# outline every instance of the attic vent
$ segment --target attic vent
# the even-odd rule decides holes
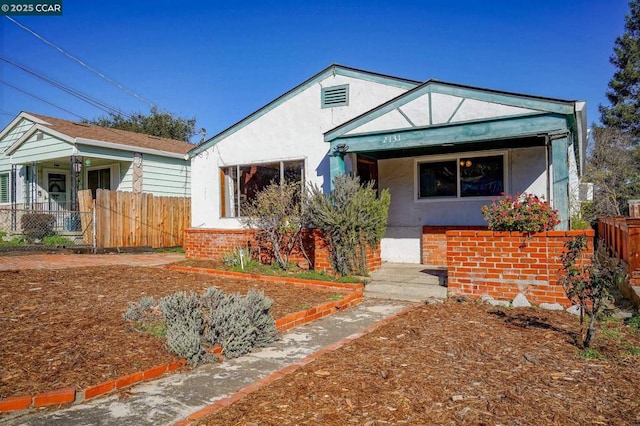
[[[347,106],[349,98],[349,85],[341,85],[337,86],[322,88],[321,95],[321,104],[322,108],[328,108],[342,106]]]

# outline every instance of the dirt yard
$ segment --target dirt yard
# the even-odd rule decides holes
[[[390,323],[334,352],[328,354],[204,420],[201,424],[212,425],[432,425],[640,425],[640,331],[619,321],[607,321],[599,333],[591,352],[580,351],[573,343],[579,328],[578,318],[565,313],[530,309],[495,308],[488,305],[450,301],[440,305],[421,305]]]
[[[9,396],[38,393],[70,386],[80,389],[178,359],[166,351],[162,340],[136,330],[121,317],[130,302],[137,301],[144,295],[163,296],[178,291],[202,291],[209,286],[216,286],[227,292],[245,293],[252,288],[263,290],[267,296],[274,300],[273,314],[276,319],[288,314],[326,301],[332,293],[294,288],[288,285],[216,277],[211,275],[173,271],[158,267],[105,266],[50,270],[0,271],[0,328],[1,332],[0,357],[0,399]]]

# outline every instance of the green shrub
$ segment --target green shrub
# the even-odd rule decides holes
[[[360,275],[367,275],[366,247],[376,248],[385,233],[390,202],[390,194],[387,189],[381,190],[379,197],[372,183],[361,185],[358,177],[352,177],[345,175],[339,175],[334,178],[334,189],[328,194],[324,194],[320,188],[314,186],[311,190],[308,213],[311,223],[322,231],[329,248],[331,265],[334,270],[341,275],[355,274]]]
[[[44,213],[29,213],[21,216],[21,225],[23,233],[30,240],[40,239],[54,234],[53,230],[57,221],[53,215]]]
[[[202,362],[205,357],[205,352],[201,340],[201,335],[203,331],[203,319],[198,296],[194,293],[177,292],[162,299],[160,306],[166,322],[166,332],[167,344],[171,351],[180,357],[186,359],[189,365],[196,365]]]
[[[43,244],[49,246],[72,246],[76,243],[72,240],[63,236],[57,235],[51,235],[43,238],[42,241]]]
[[[589,222],[582,218],[575,216],[577,217],[572,217],[570,221],[572,230],[583,230],[591,228]]]
[[[270,298],[266,297],[263,292],[251,289],[247,294],[245,298],[246,311],[252,326],[256,331],[255,339],[253,343],[254,347],[265,347],[276,339],[277,335],[277,331],[274,319],[270,312],[273,302]]]
[[[487,222],[490,230],[499,231],[514,231],[528,233],[532,233],[551,230],[560,223],[557,210],[552,209],[549,203],[532,194],[519,194],[515,197],[508,195],[500,200],[494,201],[489,205],[483,206],[481,210],[484,218]]]
[[[126,321],[138,321],[146,319],[150,317],[158,316],[159,312],[153,308],[158,307],[158,304],[152,296],[143,296],[138,302],[134,302],[130,303],[123,317]]]
[[[237,269],[242,271],[253,268],[259,265],[259,263],[252,255],[251,251],[249,247],[242,248],[235,248],[229,252],[225,253],[222,260],[223,264],[228,267],[233,269]]]
[[[231,358],[243,355],[249,352],[255,347],[263,347],[274,341],[277,336],[275,321],[270,312],[273,302],[260,291],[251,290],[245,297],[238,294],[225,295],[222,291],[214,287],[210,287],[199,297],[194,293],[178,292],[163,298],[158,305],[153,297],[146,296],[134,303],[130,303],[123,317],[129,321],[133,321],[137,329],[159,336],[165,336],[169,350],[184,359],[192,366],[215,359],[207,350],[215,345],[220,345],[226,357]]]

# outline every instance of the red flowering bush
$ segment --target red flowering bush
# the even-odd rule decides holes
[[[552,209],[549,203],[532,194],[519,194],[515,197],[508,195],[500,200],[492,201],[491,205],[483,206],[482,211],[484,218],[487,222],[490,230],[501,231],[515,231],[527,233],[531,233],[552,230],[556,225],[560,223],[557,210]]]

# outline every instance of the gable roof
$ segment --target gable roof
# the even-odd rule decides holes
[[[424,83],[334,128],[325,133],[325,141],[329,142],[344,135],[377,118],[421,97],[435,93],[449,95],[467,99],[473,99],[478,101],[511,107],[522,110],[521,114],[541,114],[550,113],[566,115],[575,114],[577,101],[573,101],[484,88],[454,83],[434,79],[430,79]],[[417,127],[407,119],[412,127]]]
[[[401,78],[354,68],[349,67],[337,64],[333,64],[308,79],[247,116],[216,135],[198,145],[189,152],[189,156],[192,157],[200,153],[218,142],[234,133],[299,93],[330,75],[339,75],[357,78],[364,80],[376,82],[402,88],[411,89],[421,84],[419,81]]]
[[[23,118],[34,122],[43,132],[49,129],[58,134],[65,135],[85,144],[89,144],[93,141],[120,145],[121,150],[130,147],[131,152],[137,149],[165,152],[185,155],[193,148],[192,144],[186,142],[117,129],[103,127],[92,124],[71,121],[28,112],[21,112],[15,120],[10,123],[0,136],[1,137]]]

